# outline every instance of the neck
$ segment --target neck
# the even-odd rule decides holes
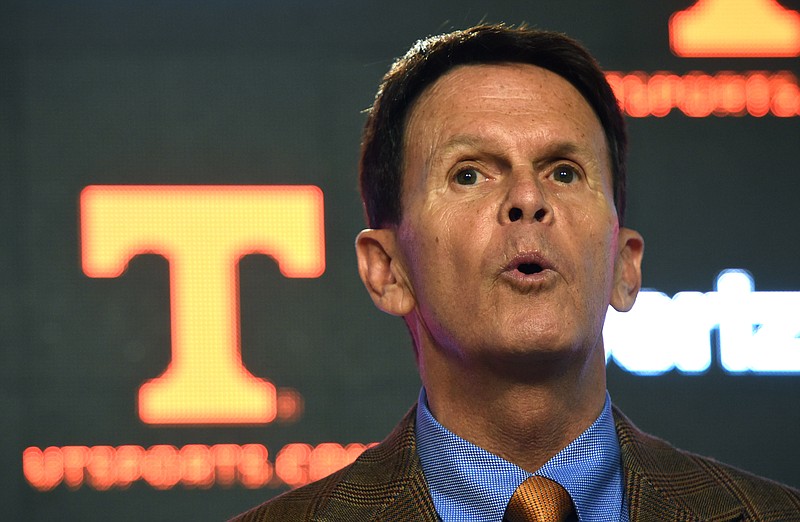
[[[602,342],[584,354],[565,358],[536,360],[535,355],[504,368],[494,368],[448,357],[445,352],[429,345],[421,347],[419,363],[422,381],[426,389],[430,409],[437,421],[456,435],[533,473],[589,427],[602,411],[605,399],[605,361]]]

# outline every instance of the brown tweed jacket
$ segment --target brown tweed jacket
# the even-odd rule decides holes
[[[648,521],[800,521],[800,491],[747,473],[706,458],[676,449],[664,441],[641,432],[615,407],[614,416],[620,444],[626,491],[631,522]],[[415,429],[416,407],[412,409],[391,434],[380,444],[364,452],[353,464],[317,482],[284,494],[235,518],[235,522],[276,521],[434,521],[438,518],[428,491],[415,448]]]

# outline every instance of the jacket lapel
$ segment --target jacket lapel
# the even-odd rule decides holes
[[[417,407],[413,407],[393,431],[381,444],[368,450],[357,459],[332,492],[327,503],[319,508],[317,520],[324,521],[358,520],[365,521],[402,520],[439,521],[427,487],[416,450],[415,425]]]
[[[741,506],[729,492],[719,485],[707,470],[689,455],[674,448],[665,442],[640,431],[615,407],[613,411],[620,447],[625,483],[625,491],[631,522],[669,521],[680,522],[700,521],[731,522],[744,519]],[[417,453],[415,431],[416,409],[415,406],[381,444],[367,451],[350,467],[318,510],[314,520],[323,521],[358,520],[367,521],[411,520],[437,522],[438,518],[426,484]],[[709,509],[708,498],[713,498],[713,508]]]
[[[620,445],[625,484],[625,492],[628,503],[630,522],[659,520],[680,522],[701,521],[730,522],[743,519],[742,509],[733,496],[722,488],[717,486],[704,470],[686,454],[677,450],[664,441],[641,432],[615,406],[613,412]],[[713,502],[707,502],[713,497]],[[714,512],[710,512],[711,505]]]

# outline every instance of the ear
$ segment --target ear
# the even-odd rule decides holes
[[[627,228],[621,228],[618,237],[618,246],[619,250],[615,261],[614,282],[611,298],[611,304],[617,311],[624,312],[632,308],[641,286],[641,266],[644,250],[644,240],[638,232]]]
[[[400,260],[395,231],[391,229],[367,229],[360,232],[356,239],[356,251],[359,275],[375,305],[381,310],[387,313],[398,316],[404,316],[410,313],[416,305],[412,290]]]

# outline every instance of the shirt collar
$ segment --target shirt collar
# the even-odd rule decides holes
[[[436,510],[444,522],[467,520],[476,520],[501,522],[504,511],[514,491],[531,473],[457,436],[442,426],[432,415],[427,405],[427,398],[424,388],[420,392],[416,427],[417,447],[423,471]],[[612,414],[610,398],[607,393],[604,407],[600,415],[586,431],[542,466],[535,474],[555,480],[567,490],[572,498],[581,521],[628,521],[627,510],[624,504],[624,489],[619,446]]]

